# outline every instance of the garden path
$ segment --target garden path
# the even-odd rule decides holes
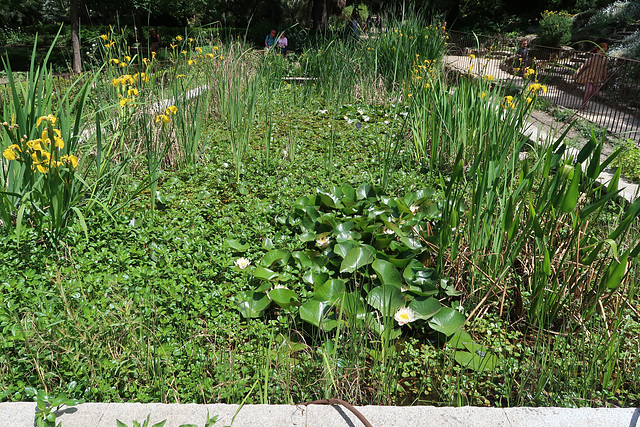
[[[596,100],[591,100],[589,111],[581,110],[576,112],[576,116],[598,124],[617,136],[630,138],[640,144],[640,120],[625,112],[600,103]],[[456,71],[474,76],[489,74],[493,77],[494,81],[522,88],[525,83],[523,79],[505,71],[501,68],[503,59],[472,58],[465,56],[446,55],[444,59],[446,65]],[[563,90],[554,85],[544,96],[551,103],[574,111],[582,105],[582,97]],[[626,132],[619,132],[619,129],[630,129]]]
[[[462,56],[445,56],[445,64],[450,68],[458,72],[470,75],[476,78],[480,75],[491,74],[496,82],[509,83],[522,86],[524,82],[522,78],[516,78],[511,74],[506,72],[499,67],[500,60],[495,59],[460,57]],[[523,131],[534,141],[545,141],[549,138],[554,139],[560,136],[566,129],[568,124],[559,121],[546,112],[535,110],[531,115]],[[590,111],[576,111],[574,116],[599,123],[612,124],[614,119],[637,121],[634,117],[622,112],[613,117],[603,116],[602,109],[594,106]],[[552,104],[562,100],[565,108],[575,109],[581,105],[582,99],[575,95],[564,93],[560,94],[560,90],[555,88],[544,95]],[[567,150],[568,157],[577,155],[581,147],[590,139],[575,129],[570,129],[565,139],[575,145]],[[640,194],[640,188],[637,184],[621,178],[618,185],[622,190],[620,195],[630,202],[634,201]],[[598,178],[603,185],[607,185],[613,177],[614,170],[606,170]],[[602,152],[602,161],[615,150],[610,144],[605,143]],[[640,142],[640,123],[634,123],[636,132],[625,135]],[[593,100],[591,104],[597,104]]]

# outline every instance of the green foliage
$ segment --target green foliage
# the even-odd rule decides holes
[[[620,166],[622,175],[627,178],[635,182],[640,182],[640,150],[634,142],[629,140],[621,144],[624,150],[615,162],[615,166]]]
[[[432,268],[427,268],[418,260],[430,256],[431,249],[417,238],[415,231],[430,228],[425,222],[437,217],[440,209],[433,200],[434,190],[428,189],[409,194],[400,199],[389,198],[369,185],[356,188],[348,186],[336,187],[330,192],[318,191],[316,196],[300,198],[283,224],[295,231],[302,246],[293,251],[277,249],[267,252],[252,274],[263,282],[255,291],[245,293],[238,301],[238,308],[244,317],[261,317],[273,303],[281,308],[288,309],[299,307],[300,319],[326,331],[334,330],[340,321],[356,328],[371,322],[380,333],[387,330],[394,314],[399,324],[403,324],[398,314],[403,307],[410,308],[408,323],[417,320],[446,335],[451,335],[463,324],[464,318],[457,311],[442,307],[434,296],[444,296],[452,292],[446,286],[442,286],[437,274]]]
[[[64,406],[74,406],[84,402],[84,399],[71,399],[62,394],[51,395],[42,390],[37,390],[32,387],[25,387],[25,393],[28,397],[32,397],[36,404],[35,424],[39,427],[56,427],[56,417],[55,412]],[[71,391],[76,387],[75,381],[68,384],[68,390]],[[57,424],[59,427],[61,424]]]
[[[77,171],[81,166],[76,155],[83,126],[83,110],[93,82],[86,80],[77,97],[70,99],[69,95],[74,94],[70,89],[64,97],[58,98],[57,111],[54,111],[54,90],[52,73],[47,71],[47,58],[38,66],[33,58],[25,84],[15,81],[9,64],[5,63],[9,83],[7,93],[9,101],[3,110],[3,131],[0,146],[2,150],[0,180],[0,218],[5,229],[14,229],[18,240],[24,223],[33,224],[51,244],[65,234],[74,218],[84,227],[84,216],[78,205],[86,184],[84,180],[76,178]]]
[[[556,47],[558,46],[565,45],[571,40],[572,28],[572,16],[566,12],[546,11],[542,14],[542,18],[539,23],[538,34],[538,45]]]

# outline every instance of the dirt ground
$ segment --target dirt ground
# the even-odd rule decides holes
[[[534,110],[531,115],[530,123],[547,134],[552,136],[554,140],[560,137],[563,133],[569,127],[569,123],[565,123],[558,120],[549,113],[544,111]],[[564,140],[573,144],[575,143],[574,147],[581,146],[587,143],[589,139],[578,130],[572,127],[568,132]],[[615,150],[609,142],[605,141],[602,151],[602,160],[609,156]]]

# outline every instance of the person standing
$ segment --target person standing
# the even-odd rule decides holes
[[[276,41],[276,30],[272,30],[271,29],[270,34],[268,34],[265,39],[265,44],[266,50],[270,50],[274,45]]]
[[[523,69],[529,66],[528,61],[529,48],[527,39],[522,39],[520,46],[517,50],[516,54],[518,63],[517,64],[517,68]]]
[[[587,103],[593,96],[597,95],[606,77],[607,71],[606,69],[607,59],[606,53],[609,47],[607,43],[601,43],[589,51],[592,54],[575,73],[573,77],[576,82],[585,85],[585,91],[582,104],[580,109],[587,109]]]
[[[159,51],[161,40],[160,42],[160,37],[157,33],[155,29],[151,29],[149,36],[149,47],[151,52],[157,53]]]
[[[279,53],[283,55],[282,56],[286,57],[288,42],[288,40],[283,31],[278,39],[277,44],[276,43]]]

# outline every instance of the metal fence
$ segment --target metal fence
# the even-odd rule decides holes
[[[628,137],[640,143],[640,61],[611,57],[607,58],[607,76],[598,94],[590,99],[586,110],[578,110],[578,115],[608,130],[617,137]],[[576,70],[593,54],[587,52],[594,44],[584,44],[577,49],[569,48],[556,48],[533,45],[529,51],[530,65],[536,71],[538,80],[549,88],[545,96],[553,104],[571,109],[579,109],[583,104],[584,86],[575,82],[573,76]],[[483,73],[492,75],[498,80],[510,80],[516,83],[523,83],[522,70],[518,65],[516,54],[519,42],[500,35],[488,37],[473,34],[450,31],[447,43],[449,57],[468,57],[472,54],[483,61]]]

